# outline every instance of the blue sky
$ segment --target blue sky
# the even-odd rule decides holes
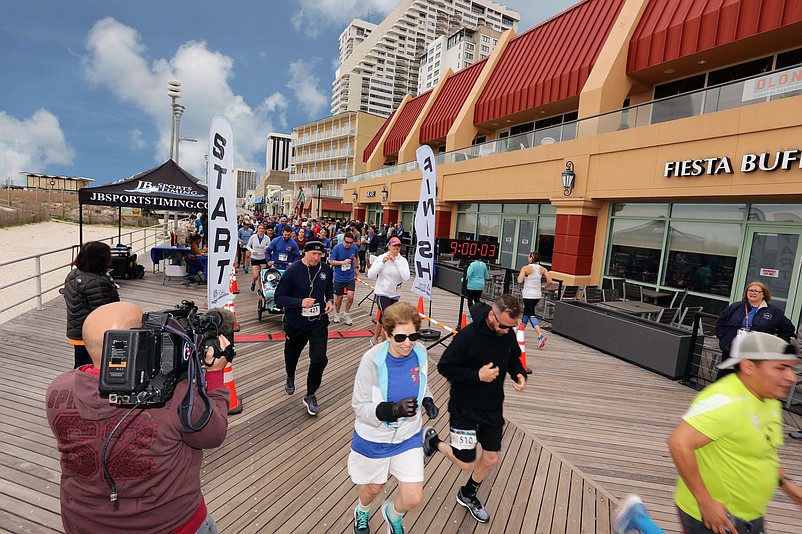
[[[338,54],[338,36],[354,17],[377,23],[397,4],[397,0],[321,0],[225,1],[193,0],[114,2],[99,0],[30,0],[22,2],[3,0],[4,31],[0,33],[0,68],[4,82],[0,97],[0,179],[21,181],[20,171],[82,176],[104,183],[126,177],[164,162],[169,157],[170,101],[165,92],[168,78],[183,81],[181,103],[187,107],[181,123],[181,136],[199,139],[199,143],[181,142],[180,164],[198,177],[202,174],[211,117],[223,114],[232,125],[236,148],[235,165],[264,171],[264,143],[268,131],[290,132],[293,127],[328,115],[332,82]],[[574,4],[579,0],[508,0],[505,4],[521,13],[519,33]]]

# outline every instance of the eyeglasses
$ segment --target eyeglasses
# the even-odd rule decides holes
[[[396,343],[403,343],[408,337],[411,342],[417,341],[421,336],[419,332],[414,332],[410,334],[393,334],[393,338]]]
[[[748,288],[747,293],[762,293],[765,291],[761,290],[749,289]]]
[[[503,330],[508,330],[517,328],[518,324],[517,322],[512,325],[507,325],[501,322],[497,314],[492,310],[491,310],[497,323],[499,328]]]

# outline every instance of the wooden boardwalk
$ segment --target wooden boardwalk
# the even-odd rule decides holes
[[[674,474],[664,441],[695,392],[690,389],[606,355],[552,335],[545,350],[536,350],[532,330],[528,331],[529,361],[535,372],[525,393],[516,393],[508,386],[505,413],[507,417],[500,466],[482,486],[479,493],[491,515],[491,522],[480,526],[454,501],[454,494],[467,477],[438,454],[427,467],[424,504],[405,518],[408,532],[467,533],[609,533],[611,512],[625,494],[640,493],[658,521],[669,532],[680,531],[671,503]],[[356,491],[347,474],[346,462],[353,426],[350,398],[355,369],[368,344],[366,337],[329,341],[329,363],[318,396],[322,412],[317,418],[308,417],[301,403],[308,359],[302,356],[297,378],[298,392],[290,398],[284,394],[283,346],[281,342],[239,343],[234,363],[237,392],[243,401],[244,413],[231,417],[225,445],[207,453],[202,474],[206,502],[223,533],[248,532],[349,533]],[[72,365],[72,349],[64,340],[65,306],[60,298],[48,303],[43,311],[30,311],[0,326],[0,338],[10,358],[0,393],[0,532],[60,532],[58,454],[44,414],[44,393],[51,380]],[[205,287],[162,286],[160,275],[148,274],[144,280],[121,281],[121,296],[150,310],[168,309],[185,298],[205,303]],[[242,272],[236,310],[244,334],[281,332],[279,315],[256,319],[256,298]],[[780,495],[769,510],[770,532],[802,532],[802,512]],[[436,289],[432,316],[456,324],[458,299]],[[434,371],[431,385],[442,414],[434,423],[437,430],[446,430],[448,384]],[[790,442],[783,448],[783,458],[792,477],[802,480],[802,443]],[[332,330],[372,329],[368,300],[353,313],[355,326],[332,325]],[[371,521],[372,532],[384,532],[385,526],[378,512]],[[373,507],[396,490],[392,479]],[[443,351],[440,345],[429,352],[434,362]],[[358,285],[358,300],[368,289]]]

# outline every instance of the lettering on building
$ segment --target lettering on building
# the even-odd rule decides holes
[[[706,175],[734,174],[733,165],[729,156],[713,157],[675,161],[666,161],[664,167],[664,177],[668,178],[677,177],[695,177]],[[741,159],[740,172],[749,173],[757,171],[770,172],[780,170],[789,170],[793,168],[802,169],[802,150],[797,149],[772,152],[765,152],[758,154],[744,154]]]

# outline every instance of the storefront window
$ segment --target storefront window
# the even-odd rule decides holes
[[[540,262],[551,265],[553,258],[554,241],[556,229],[556,216],[540,216],[538,220],[538,228],[537,233],[538,245],[537,249],[540,255]]]
[[[476,213],[479,211],[477,203],[458,203],[458,212]]]
[[[612,223],[611,236],[611,245],[607,272],[608,276],[623,277],[641,282],[656,283],[659,269],[665,229],[665,221],[660,220],[616,219]]]
[[[664,267],[663,285],[680,289],[685,289],[728,297],[731,292],[738,251],[742,240],[740,224],[732,224],[693,222],[671,222],[669,230],[668,251]]]
[[[798,204],[753,204],[750,209],[749,214],[749,221],[780,222],[793,222],[797,223],[802,222],[802,205]]]
[[[500,216],[481,213],[478,216],[478,225],[477,236],[479,240],[498,240],[500,232]]]
[[[743,221],[746,208],[746,204],[673,204],[671,210],[672,219],[673,218],[712,220],[720,220]]]
[[[460,213],[457,215],[456,234],[456,239],[474,239],[476,234],[477,215],[474,213]]]
[[[613,215],[617,217],[622,216],[633,217],[648,217],[655,218],[666,217],[668,213],[668,204],[632,203],[615,203],[613,210]]]
[[[505,214],[510,213],[519,213],[523,214],[527,212],[527,204],[504,204],[503,207],[503,211]]]

